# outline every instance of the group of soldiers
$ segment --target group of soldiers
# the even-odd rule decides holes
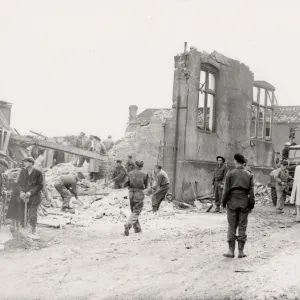
[[[117,161],[117,167],[111,182],[114,182],[114,187],[118,189],[128,187],[129,191],[131,214],[125,225],[125,235],[129,235],[130,228],[134,226],[135,232],[141,232],[141,227],[138,218],[142,210],[145,190],[154,192],[152,196],[152,205],[154,213],[158,211],[161,203],[165,198],[168,191],[170,182],[168,176],[161,166],[157,165],[155,168],[156,179],[154,185],[148,189],[149,184],[149,176],[143,169],[144,164],[143,161],[137,161],[134,163],[130,155],[124,168],[121,161]],[[13,220],[18,230],[20,222],[24,228],[24,222],[25,202],[28,210],[28,221],[31,227],[30,234],[32,238],[38,238],[36,227],[38,215],[38,208],[41,202],[41,193],[45,185],[44,178],[42,172],[34,167],[35,161],[32,157],[28,157],[23,160],[23,167],[18,177],[13,180],[13,190],[6,217]],[[84,178],[83,173],[79,172],[75,175],[63,175],[56,178],[54,186],[61,196],[63,201],[62,207],[62,211],[70,211],[70,201],[72,196],[78,199],[77,189],[78,183]],[[9,166],[5,160],[0,160],[0,171],[3,175]]]
[[[244,248],[247,238],[247,230],[248,216],[255,204],[253,175],[247,163],[247,159],[242,155],[238,153],[234,155],[235,168],[229,172],[224,156],[217,156],[217,165],[214,172],[212,185],[213,184],[216,208],[214,212],[221,212],[221,207],[227,210],[228,229],[227,238],[229,249],[223,256],[233,258],[235,255],[236,240],[238,242],[239,258],[245,257]],[[143,170],[144,164],[143,160],[134,162],[130,155],[124,167],[118,159],[113,178],[107,183],[114,183],[114,188],[118,189],[128,187],[131,213],[127,221],[124,225],[124,235],[128,237],[131,227],[137,233],[141,232],[141,226],[139,220],[139,216],[143,208],[145,195],[154,192],[152,196],[152,204],[153,212],[158,212],[161,203],[165,198],[168,192],[170,183],[169,178],[167,174],[160,165],[155,165],[155,180],[154,185],[149,187],[149,175]],[[24,165],[15,183],[7,215],[7,217],[16,220],[24,220],[19,214],[24,212],[26,203],[28,208],[28,220],[31,227],[31,235],[36,237],[37,214],[38,208],[41,202],[41,192],[44,186],[44,180],[42,172],[34,167],[35,161],[32,157],[28,157],[23,160]],[[84,177],[79,171],[76,175],[63,175],[56,179],[55,187],[63,199],[63,203],[62,210],[69,210],[70,198],[74,195],[77,199],[77,185]],[[287,170],[288,162],[283,160],[276,174],[277,186],[281,188],[278,191],[278,203],[277,210],[281,212],[284,206],[285,184],[288,177],[288,172]],[[3,174],[8,167],[6,160],[0,160],[0,173]],[[3,179],[2,175],[0,185],[3,190]]]

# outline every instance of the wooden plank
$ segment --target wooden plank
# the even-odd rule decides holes
[[[46,218],[38,220],[37,224],[51,227],[58,228],[61,226],[63,226],[70,223],[71,221],[70,219],[66,219],[61,217],[56,219]]]
[[[75,147],[71,146],[67,146],[59,143],[53,142],[46,140],[42,140],[35,138],[22,136],[12,133],[11,135],[11,139],[15,141],[29,145],[36,145],[41,147],[60,151],[81,156],[92,158],[103,161],[108,161],[108,156],[85,150]]]
[[[12,132],[8,131],[5,139],[4,144],[2,149],[4,153],[7,153],[8,146],[11,134],[11,133]]]
[[[2,150],[3,149],[4,139],[4,130],[5,129],[1,128],[1,138],[0,149]]]

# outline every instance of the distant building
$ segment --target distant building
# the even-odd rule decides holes
[[[283,148],[285,143],[289,141],[289,136],[291,128],[299,127],[299,131],[295,131],[295,138],[294,142],[300,145],[300,106],[278,106],[274,107],[273,130],[272,139],[275,151],[281,151]]]

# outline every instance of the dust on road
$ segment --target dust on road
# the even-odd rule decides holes
[[[226,214],[198,213],[180,209],[166,218],[164,213],[160,212],[156,218],[141,218],[143,234],[132,234],[128,237],[123,236],[123,223],[111,224],[100,220],[87,228],[69,226],[63,230],[40,228],[40,234],[47,247],[31,247],[27,250],[14,248],[1,253],[0,262],[2,271],[0,277],[1,287],[1,299],[20,299],[24,300],[43,299],[89,299],[93,300],[100,299],[298,299],[300,292],[300,225],[294,223],[293,208],[287,206],[283,215],[276,215],[272,206],[257,205],[249,219],[248,241],[246,245],[247,259],[225,259],[221,254],[227,250],[226,237]]]

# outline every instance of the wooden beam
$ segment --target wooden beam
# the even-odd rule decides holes
[[[15,141],[29,145],[35,145],[44,148],[56,150],[76,155],[81,156],[87,157],[103,161],[107,161],[108,160],[108,156],[85,150],[76,147],[63,145],[63,144],[53,142],[46,140],[42,140],[35,138],[22,136],[12,133],[11,136],[11,140]]]

